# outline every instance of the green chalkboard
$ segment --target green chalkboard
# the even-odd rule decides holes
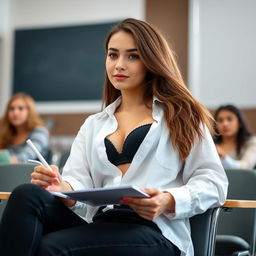
[[[13,93],[20,92],[25,92],[31,95],[37,101],[65,101],[98,100],[102,98],[102,90],[103,78],[105,67],[105,61],[104,42],[106,35],[110,29],[115,23],[106,23],[102,24],[83,25],[63,27],[28,29],[20,29],[15,31],[13,78]]]

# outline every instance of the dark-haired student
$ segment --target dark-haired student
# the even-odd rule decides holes
[[[22,185],[14,190],[3,215],[0,230],[0,247],[1,255],[27,255],[74,255],[100,256],[127,255],[143,255],[194,256],[193,247],[190,233],[189,218],[205,211],[209,208],[219,206],[225,202],[228,182],[210,133],[212,120],[209,113],[199,102],[195,100],[184,84],[172,52],[162,34],[147,23],[136,19],[126,19],[113,27],[106,39],[106,70],[103,100],[105,107],[101,112],[87,118],[80,130],[72,146],[71,152],[63,171],[62,182],[57,179],[58,168],[53,166],[56,174],[41,166],[37,166],[32,174],[32,184]],[[119,205],[109,205],[105,207],[94,207],[66,199],[59,199],[51,195],[48,190],[59,191],[118,186],[134,185],[144,190],[151,198],[122,198]],[[84,208],[86,215],[84,220],[71,210],[78,207]]]
[[[235,169],[239,168],[246,169],[253,169],[256,164],[256,137],[249,131],[248,126],[240,110],[236,106],[232,105],[223,105],[218,108],[215,113],[216,129],[215,142],[217,150],[224,168],[227,169]]]

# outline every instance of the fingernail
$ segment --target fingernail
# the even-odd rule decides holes
[[[120,200],[122,204],[123,203],[126,203],[128,200],[129,199],[125,197]]]

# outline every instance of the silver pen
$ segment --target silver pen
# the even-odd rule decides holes
[[[38,150],[30,139],[29,138],[26,142],[31,148],[36,155],[37,157],[40,161],[34,160],[29,160],[27,161],[31,162],[44,166],[48,169],[55,173],[48,163],[46,161],[39,151]],[[60,173],[58,173],[58,177],[59,181],[62,181],[62,177],[61,177]]]

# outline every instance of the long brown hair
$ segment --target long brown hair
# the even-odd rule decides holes
[[[146,82],[147,86],[146,90],[145,97],[152,97],[154,95],[163,102],[165,109],[165,117],[172,139],[173,146],[179,151],[181,160],[185,160],[189,153],[194,143],[197,136],[200,140],[202,137],[202,131],[199,124],[205,124],[212,132],[212,117],[208,110],[194,98],[184,83],[173,52],[164,37],[158,29],[143,21],[130,18],[125,20],[114,26],[108,35],[105,42],[105,49],[107,53],[109,41],[113,34],[122,31],[129,33],[133,36],[141,59],[147,69]],[[114,88],[105,72],[103,104],[106,106],[110,104],[121,95],[120,91]]]
[[[16,134],[16,129],[10,122],[8,116],[9,109],[13,101],[17,99],[22,99],[25,103],[28,109],[28,117],[25,126],[25,127],[29,133],[31,131],[35,128],[40,125],[43,125],[43,121],[40,117],[36,110],[35,103],[32,97],[24,93],[17,93],[12,96],[9,100],[7,104],[5,112],[0,122],[0,149],[4,149],[5,148],[10,144],[11,144]]]

